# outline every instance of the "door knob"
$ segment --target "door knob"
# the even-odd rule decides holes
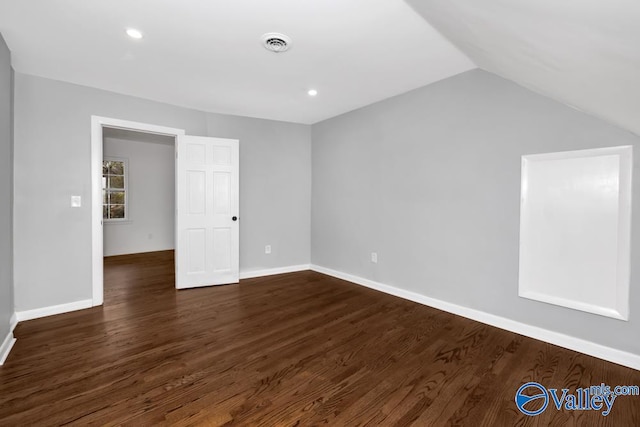
[[[233,221],[237,221],[238,217],[237,219],[237,216],[233,216],[232,219]]]

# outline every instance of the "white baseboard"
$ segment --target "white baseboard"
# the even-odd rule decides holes
[[[0,365],[3,365],[11,350],[16,341],[16,339],[13,334],[13,332],[18,322],[17,317],[15,311],[11,316],[9,325],[10,329],[8,333],[0,346]]]
[[[16,312],[17,321],[20,322],[53,315],[65,313],[93,307],[93,303],[92,299],[89,299],[63,304],[24,311]]]
[[[281,274],[301,271],[310,270],[310,264],[301,264],[303,265],[298,265],[282,267],[268,269],[240,272],[240,279],[245,279]]]
[[[341,279],[389,294],[467,318],[512,332],[556,345],[638,370],[640,370],[640,355],[635,354],[608,347],[588,341],[538,327],[519,322],[495,315],[432,298],[410,291],[405,290],[349,274],[316,265],[311,265],[311,270]]]
[[[18,323],[17,314],[14,312],[11,317],[10,320],[10,331],[13,332]]]
[[[0,365],[3,365],[11,350],[16,341],[16,340],[11,330],[6,336],[3,341],[0,345]]]

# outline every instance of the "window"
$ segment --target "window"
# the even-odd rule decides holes
[[[102,179],[103,195],[103,219],[109,221],[121,221],[128,219],[127,204],[127,179],[128,165],[126,159],[111,159],[103,159],[103,175]]]

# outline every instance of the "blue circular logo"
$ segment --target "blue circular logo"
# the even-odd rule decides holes
[[[515,397],[515,402],[517,407],[524,415],[535,416],[543,412],[547,408],[549,399],[547,391],[545,387],[536,382],[529,382],[522,385],[517,391]],[[526,405],[533,401],[537,401],[539,400],[543,400],[542,406],[534,410],[525,409],[525,405]],[[528,407],[536,407],[538,406],[533,404]],[[529,390],[528,394],[524,393]]]

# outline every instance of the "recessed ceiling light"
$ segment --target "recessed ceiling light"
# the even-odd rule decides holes
[[[141,39],[143,36],[142,32],[136,29],[130,28],[126,30],[126,32],[128,36],[134,39]]]
[[[311,96],[316,96],[318,93],[318,91],[314,89],[310,89],[308,92],[308,95]]]

